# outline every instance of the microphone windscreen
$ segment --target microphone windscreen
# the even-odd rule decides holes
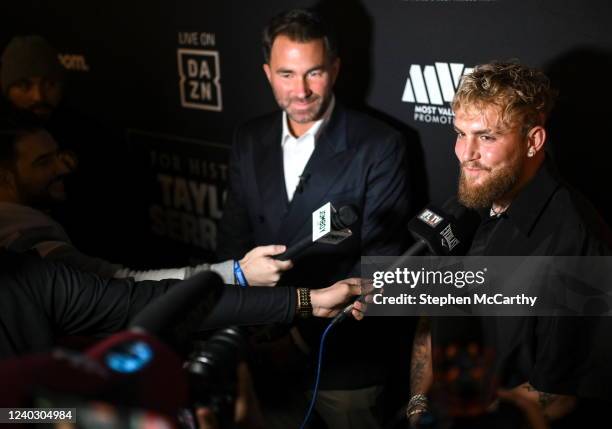
[[[181,324],[192,318],[195,311],[201,319],[207,316],[217,303],[222,295],[224,285],[220,276],[212,271],[207,271],[198,274],[188,279],[179,282],[172,286],[171,290],[156,299],[142,310],[130,323],[130,327],[142,329],[146,332],[159,336],[176,326]]]
[[[443,210],[430,204],[409,222],[408,229],[415,238],[422,240],[426,243],[434,255],[460,255],[465,253],[469,248],[472,239],[480,223],[480,217],[476,211],[466,208],[457,201],[456,197],[451,197],[443,206]]]
[[[341,207],[334,213],[332,213],[332,224],[335,230],[340,230],[345,229],[350,227],[355,224],[359,220],[359,216],[354,207],[350,205],[346,205]]]

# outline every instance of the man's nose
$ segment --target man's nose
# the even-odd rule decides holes
[[[306,98],[312,94],[312,92],[310,88],[308,83],[307,78],[299,78],[301,79],[296,79],[296,85],[294,89],[294,90],[296,94],[299,98]]]
[[[41,83],[36,83],[31,86],[30,93],[30,95],[33,101],[37,103],[43,101],[44,97],[44,90]]]
[[[77,161],[75,157],[71,153],[67,152],[60,152],[56,158],[56,173],[59,175],[65,175],[71,173],[76,167]]]
[[[477,159],[480,157],[479,153],[479,149],[476,137],[474,137],[467,136],[466,135],[462,153],[460,153],[460,160],[462,163],[472,161]]]

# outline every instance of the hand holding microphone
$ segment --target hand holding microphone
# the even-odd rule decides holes
[[[310,290],[313,311],[313,315],[317,317],[323,317],[327,318],[337,316],[342,310],[347,302],[365,293],[362,283],[362,279],[356,278],[350,278],[338,282],[326,288]],[[351,309],[350,313],[355,319],[360,320],[363,318],[363,310],[365,309],[364,304],[360,303]]]
[[[239,261],[239,265],[248,285],[253,286],[275,286],[284,271],[290,270],[293,266],[292,260],[296,258],[309,247],[315,243],[337,244],[351,236],[353,232],[348,228],[357,222],[358,216],[354,208],[350,206],[343,206],[337,211],[329,202],[312,213],[312,235],[307,236],[290,247],[279,245],[260,246],[253,249],[249,252]]]
[[[293,264],[291,260],[277,260],[276,256],[286,251],[286,246],[280,245],[269,245],[267,246],[260,246],[253,249],[247,253],[239,262],[247,281],[250,286],[275,286],[279,280],[282,273],[292,268]]]

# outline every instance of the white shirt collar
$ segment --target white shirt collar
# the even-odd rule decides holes
[[[325,112],[321,118],[315,122],[313,124],[308,130],[308,131],[298,138],[292,135],[291,131],[289,130],[287,113],[283,110],[282,117],[282,138],[281,142],[283,146],[290,139],[301,140],[309,136],[313,136],[316,142],[316,140],[323,130],[325,125],[327,124],[335,106],[335,97],[332,93],[332,97],[328,106]]]

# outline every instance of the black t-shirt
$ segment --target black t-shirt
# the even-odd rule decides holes
[[[202,282],[202,277],[198,275],[183,281],[172,280],[135,282],[131,279],[104,279],[93,274],[79,271],[65,265],[41,259],[35,255],[22,255],[4,251],[0,253],[0,359],[16,355],[49,350],[61,336],[82,336],[103,337],[126,328],[129,321],[147,305],[173,288],[180,287],[188,282]],[[229,325],[252,325],[270,323],[290,323],[294,318],[296,298],[294,288],[261,288],[243,289],[227,285],[213,310],[198,323],[197,329],[212,329]]]
[[[595,379],[612,381],[612,359],[606,365],[600,357],[612,355],[601,343],[606,341],[603,336],[596,341],[595,332],[605,330],[610,323],[606,320],[580,317],[487,317],[480,320],[480,330],[496,352],[496,371],[500,384],[510,387],[529,381],[538,390],[551,393],[604,397],[612,398],[611,389]],[[481,214],[483,219],[467,255],[478,256],[574,256],[611,255],[610,248],[606,241],[609,236],[605,224],[585,200],[557,179],[550,165],[545,163],[534,178],[518,195],[505,213],[497,217],[490,217],[488,210]]]

